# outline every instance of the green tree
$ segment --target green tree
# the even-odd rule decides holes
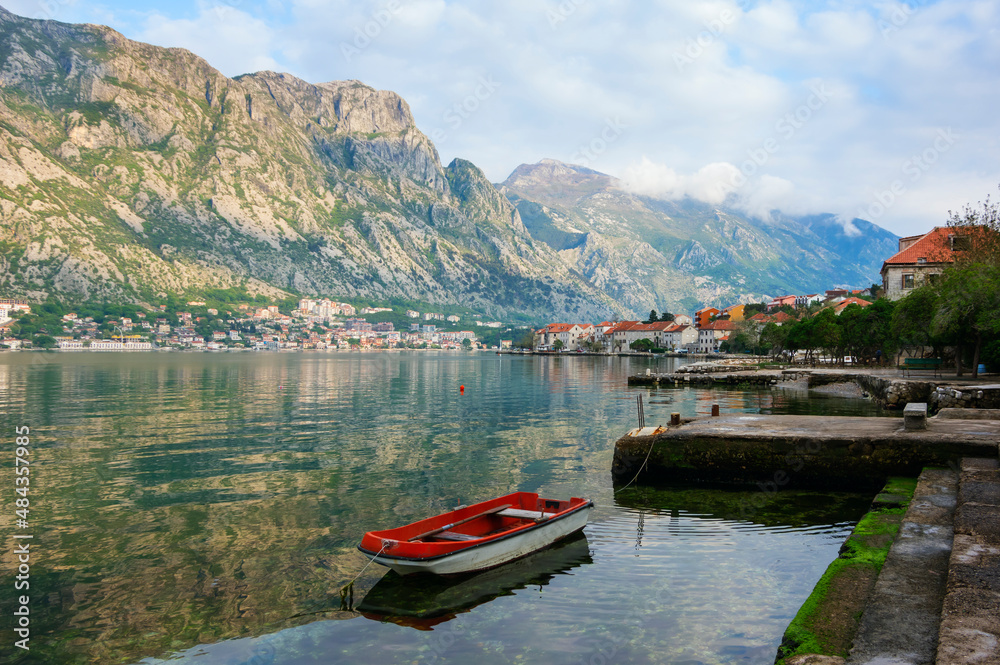
[[[32,345],[36,348],[50,349],[56,347],[58,343],[54,337],[44,334],[38,334],[32,340]]]
[[[650,311],[650,312],[648,320],[644,322],[647,323],[652,323],[657,321],[658,319],[658,315],[657,311],[654,309]]]
[[[731,335],[729,347],[733,352],[747,352],[756,354],[760,351],[762,327],[755,322],[744,320],[736,323],[736,331]]]
[[[797,324],[792,324],[785,326],[777,324],[773,322],[768,322],[764,326],[759,335],[759,343],[762,348],[768,350],[772,356],[776,356],[787,350],[793,353],[801,348],[795,345],[794,340],[790,339],[790,332]]]
[[[553,350],[557,351],[561,351],[565,346],[565,345],[562,340],[556,339],[552,346]]]
[[[919,356],[923,356],[923,348],[929,346],[933,347],[935,355],[941,355],[943,339],[941,335],[931,335],[931,324],[937,310],[939,297],[936,289],[928,285],[916,289],[897,302],[891,317],[890,331],[899,349],[909,349]]]
[[[948,224],[954,235],[952,240],[956,261],[945,270],[937,283],[921,287],[935,289],[938,297],[936,309],[931,324],[932,332],[939,334],[953,333],[957,336],[956,371],[961,374],[962,349],[969,343],[973,347],[972,376],[976,378],[984,344],[989,344],[1000,335],[1000,209],[1000,205],[987,199],[976,206],[967,205],[960,212],[950,212]]]
[[[961,262],[945,270],[939,283],[936,287],[938,293],[937,308],[931,323],[932,332],[942,335],[954,332],[962,341],[956,354],[957,373],[961,375],[961,349],[970,342],[973,348],[972,367],[972,378],[978,377],[978,367],[984,342],[988,343],[1000,333],[1000,265],[976,262]]]
[[[675,314],[667,312],[663,312],[660,316],[660,321],[666,322],[670,322],[675,320]]]
[[[635,351],[644,352],[648,352],[654,347],[654,343],[650,339],[642,338],[644,339],[635,340],[629,344],[629,348]]]

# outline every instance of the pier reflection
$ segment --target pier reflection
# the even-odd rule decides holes
[[[752,523],[765,527],[790,528],[824,527],[856,521],[870,508],[873,495],[854,492],[814,491],[791,489],[781,489],[765,484],[755,489],[734,489],[730,487],[715,487],[679,485],[665,485],[653,486],[640,484],[628,487],[615,495],[615,503],[618,507],[641,511],[653,515],[677,515],[681,514],[725,521]]]

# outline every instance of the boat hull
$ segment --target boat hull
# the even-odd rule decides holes
[[[451,511],[402,526],[384,530],[366,532],[358,549],[376,562],[391,568],[401,575],[424,572],[445,575],[484,570],[527,555],[554,543],[580,530],[585,526],[593,504],[591,500],[574,497],[567,500],[543,498],[532,492],[516,492],[469,506],[461,506]]]
[[[392,569],[401,575],[420,573],[430,573],[444,575],[483,570],[520,558],[554,543],[584,528],[592,508],[592,503],[558,519],[554,519],[526,530],[499,539],[476,545],[441,556],[428,559],[410,559],[376,555],[374,561]]]

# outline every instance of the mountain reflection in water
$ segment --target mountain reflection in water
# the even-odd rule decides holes
[[[159,663],[283,665],[542,662],[548,665],[575,665],[580,662],[701,662],[717,664],[770,665],[782,632],[840,546],[866,499],[789,491],[775,494],[633,487],[616,495],[610,471],[614,441],[636,423],[636,396],[645,397],[647,422],[666,422],[675,410],[686,418],[707,414],[716,403],[727,413],[871,413],[871,402],[813,397],[803,392],[629,388],[628,375],[673,370],[672,361],[635,357],[542,357],[432,352],[418,353],[143,354],[0,353],[0,430],[31,426],[31,526],[40,554],[31,576],[31,652],[0,642],[0,663],[61,665]],[[573,567],[539,564],[521,580],[490,583],[460,599],[466,585],[447,582],[440,597],[407,604],[373,564],[357,580],[354,598],[415,621],[439,621],[432,630],[417,630],[339,610],[339,589],[361,572],[368,560],[355,548],[363,534],[518,490],[592,498],[596,506],[585,531],[588,554]],[[16,564],[10,549],[0,552],[0,583],[10,588]],[[13,529],[13,512],[0,514],[0,528]],[[570,555],[578,542],[541,555]]]

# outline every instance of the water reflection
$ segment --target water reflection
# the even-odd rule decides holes
[[[367,563],[354,547],[366,530],[385,528],[517,490],[591,497],[598,504],[586,532],[594,563],[565,570],[537,587],[527,583],[459,613],[445,625],[466,632],[441,658],[505,662],[519,653],[530,663],[562,646],[567,654],[588,654],[586,640],[621,621],[620,612],[658,602],[642,584],[675,565],[671,605],[684,611],[649,610],[649,630],[687,647],[720,629],[697,608],[720,608],[742,592],[727,586],[689,586],[679,580],[704,576],[721,585],[716,568],[756,575],[782,551],[795,552],[800,565],[778,591],[780,609],[758,629],[771,640],[837,549],[825,532],[778,530],[762,539],[751,525],[798,524],[786,517],[742,520],[746,528],[730,528],[728,507],[689,509],[691,502],[614,496],[610,471],[613,441],[635,424],[635,389],[627,388],[626,377],[656,366],[640,358],[540,358],[459,354],[3,354],[0,361],[0,422],[5,433],[27,423],[33,433],[32,513],[41,562],[32,572],[32,658],[0,643],[2,662],[123,663],[170,656],[220,664],[239,654],[282,653],[281,663],[338,662],[409,663],[435,647],[417,632],[339,612],[339,589]],[[656,391],[671,403],[647,408],[647,421],[666,420],[673,409],[689,418],[719,391]],[[762,409],[758,398],[734,392],[723,409]],[[376,584],[380,574],[370,569],[355,584],[359,598]],[[626,649],[638,663],[656,653],[639,641]],[[9,549],[0,553],[4,586],[15,567]],[[761,549],[744,548],[733,534],[754,535]],[[792,408],[775,395],[767,409]],[[639,510],[644,512],[641,543],[635,530]],[[4,513],[0,527],[10,529],[13,515]]]
[[[366,618],[389,622],[422,630],[428,630],[478,606],[501,596],[512,595],[514,590],[532,586],[547,586],[554,577],[567,574],[571,569],[592,563],[589,545],[585,534],[580,533],[533,554],[492,569],[475,574],[444,578],[431,575],[400,576],[393,571],[386,573],[366,595],[356,608]]]

